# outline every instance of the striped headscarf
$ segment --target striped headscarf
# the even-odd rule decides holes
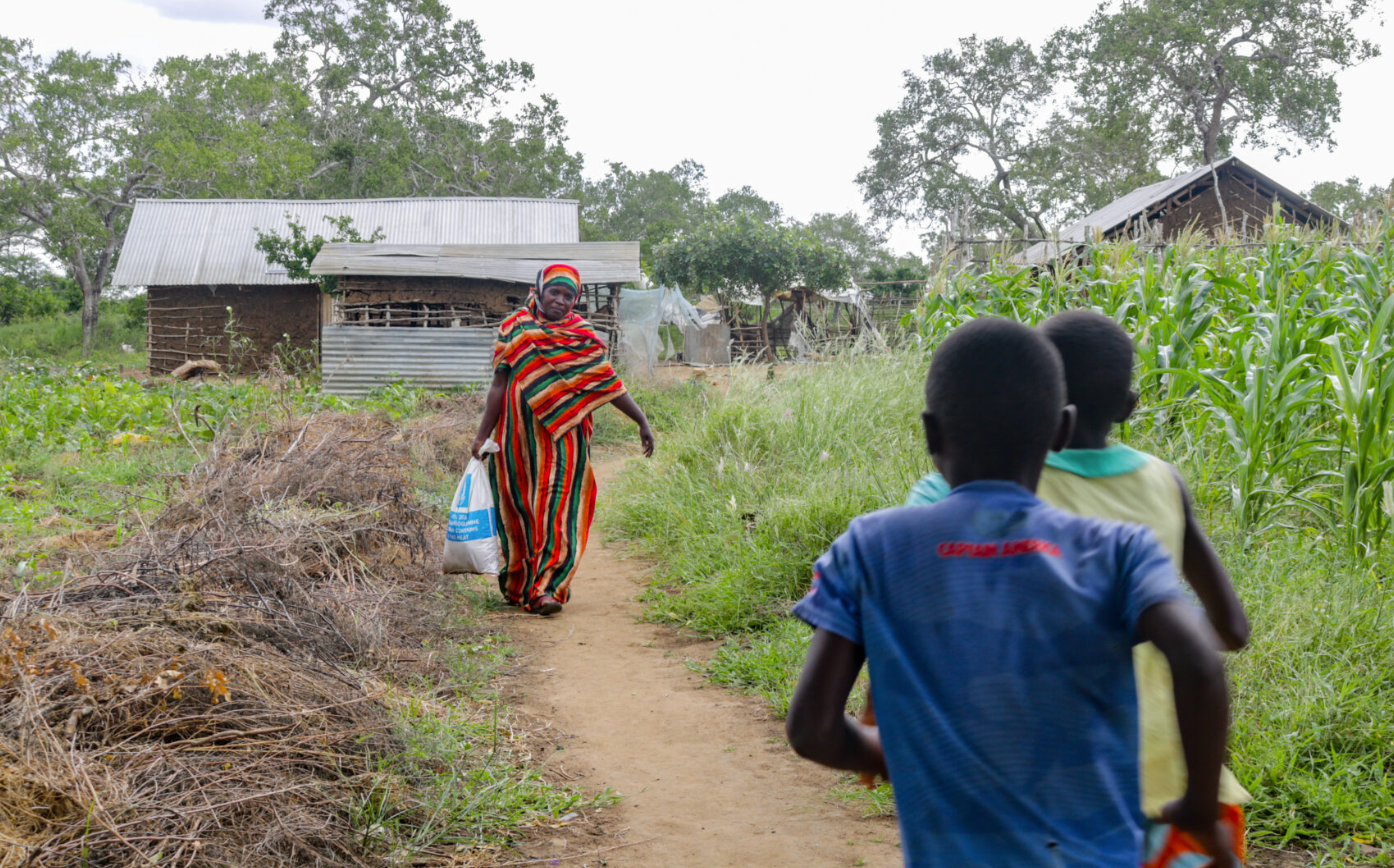
[[[539,271],[536,284],[536,289],[539,293],[549,285],[558,284],[569,286],[575,295],[579,296],[581,285],[578,271],[572,266],[562,263],[558,263],[547,266]]]

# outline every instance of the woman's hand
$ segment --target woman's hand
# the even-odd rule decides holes
[[[652,457],[654,450],[654,436],[647,419],[630,394],[626,392],[614,400],[613,406],[636,423],[639,428],[639,435],[643,453],[645,457]]]
[[[639,426],[639,436],[643,453],[645,457],[652,457],[655,447],[655,438],[650,426],[646,423]]]
[[[489,434],[481,433],[476,438],[471,447],[471,453],[472,457],[479,460],[483,460],[484,455],[481,451],[484,446],[487,442],[489,438]]]

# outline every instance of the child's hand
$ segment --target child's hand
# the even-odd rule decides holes
[[[1237,857],[1229,829],[1218,820],[1214,808],[1207,811],[1193,809],[1183,798],[1166,804],[1161,811],[1161,820],[1172,825],[1191,836],[1199,847],[1211,857],[1213,868],[1242,868],[1242,864]]]
[[[877,722],[870,688],[868,688],[866,700],[862,710],[858,718],[858,722],[871,729],[875,730],[877,743],[879,747],[879,730],[875,727]],[[863,772],[860,776],[859,780],[862,785],[869,790],[875,790],[878,786],[878,776],[888,781],[888,774],[883,770],[879,772]]]
[[[889,783],[889,773],[885,764],[885,759],[878,728],[874,723],[869,725],[860,720],[854,725],[858,728],[860,737],[866,747],[873,752],[877,765],[875,769],[861,771],[859,782],[868,789],[874,790],[879,786],[878,779]]]

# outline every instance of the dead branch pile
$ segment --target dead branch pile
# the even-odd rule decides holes
[[[379,862],[359,845],[347,807],[373,789],[378,759],[401,751],[384,696],[387,682],[401,676],[449,691],[445,670],[422,653],[423,641],[441,633],[439,614],[424,607],[438,577],[439,511],[421,505],[408,469],[439,457],[461,467],[469,430],[446,416],[408,430],[363,416],[321,415],[214,445],[183,496],[118,549],[89,555],[58,588],[0,596],[0,868],[24,865],[361,865]]]

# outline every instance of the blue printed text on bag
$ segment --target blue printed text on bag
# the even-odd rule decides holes
[[[447,540],[454,542],[466,542],[489,538],[496,535],[495,511],[492,507],[485,509],[469,510],[470,494],[473,480],[472,476],[467,476],[459,492],[459,496],[451,508],[447,530]]]

